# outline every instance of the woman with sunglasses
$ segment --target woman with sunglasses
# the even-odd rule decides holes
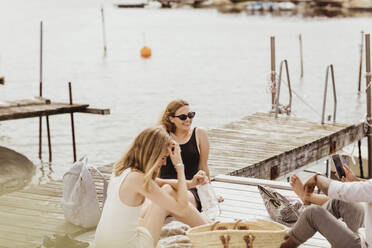
[[[164,111],[160,120],[160,124],[165,128],[170,135],[180,146],[182,159],[185,166],[185,175],[188,182],[188,200],[201,212],[201,203],[196,188],[192,187],[191,181],[193,178],[200,170],[205,172],[209,180],[210,178],[209,169],[207,164],[209,153],[209,142],[207,134],[205,130],[201,128],[192,127],[192,121],[196,113],[191,111],[189,103],[183,100],[175,100],[170,102]],[[174,168],[172,161],[168,158],[166,162],[166,166],[163,166],[160,171],[160,176],[159,183],[174,185],[177,181],[169,179],[177,179],[177,174]]]
[[[205,224],[209,221],[201,214],[196,209],[187,199],[187,194],[185,174],[179,147],[162,127],[157,127],[147,128],[138,135],[122,159],[117,162],[114,166],[107,193],[107,197],[96,232],[95,239],[96,248],[147,248],[156,247],[160,236],[162,226],[166,217],[171,214],[180,221],[192,226],[196,226]],[[158,174],[160,168],[165,165],[167,157],[170,157],[177,175],[178,180],[175,189],[168,185],[159,186],[156,181]],[[146,198],[150,203],[146,207],[145,214],[143,209]],[[208,180],[204,175],[204,181]]]

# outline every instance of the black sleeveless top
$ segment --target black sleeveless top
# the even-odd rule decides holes
[[[189,141],[184,144],[180,144],[181,152],[181,156],[184,164],[185,172],[185,176],[187,180],[191,180],[198,171],[199,162],[200,158],[200,154],[197,146],[196,137],[196,128],[194,128],[192,135],[189,140]],[[160,178],[167,179],[177,179],[177,173],[175,169],[169,156],[168,155],[166,165],[161,167],[160,174]]]

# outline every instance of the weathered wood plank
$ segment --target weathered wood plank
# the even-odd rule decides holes
[[[78,111],[76,112],[80,112],[92,114],[105,115],[109,115],[110,113],[110,109],[103,109],[91,108],[87,108],[83,111]]]
[[[365,131],[363,123],[353,125],[336,123],[323,125],[295,117],[281,116],[276,120],[273,114],[267,113],[256,113],[240,120],[223,126],[222,128],[215,128],[208,131],[210,142],[210,150],[209,165],[212,177],[218,174],[222,174],[269,179],[273,179],[284,174],[322,158],[336,151],[349,144],[361,139],[365,136]]]
[[[49,115],[53,115],[69,113],[76,112],[82,112],[90,105],[86,104],[73,104],[73,105],[61,103],[53,103],[49,104],[40,105],[22,106],[18,107],[0,108],[0,121],[35,117]]]

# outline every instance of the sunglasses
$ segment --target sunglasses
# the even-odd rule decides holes
[[[181,120],[183,121],[187,119],[187,118],[192,119],[193,119],[196,113],[194,112],[190,112],[186,114],[182,114],[177,116],[173,116],[173,117],[177,117]]]

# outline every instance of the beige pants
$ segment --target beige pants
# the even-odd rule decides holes
[[[326,238],[333,247],[340,248],[361,248],[361,243],[360,238],[357,233],[357,229],[364,226],[364,209],[362,205],[358,203],[350,203],[338,200],[330,200],[322,206],[313,205],[305,209],[297,222],[291,230],[290,229],[289,235],[294,242],[301,244],[310,238],[318,231]],[[341,218],[346,223],[347,227],[337,219]]]

